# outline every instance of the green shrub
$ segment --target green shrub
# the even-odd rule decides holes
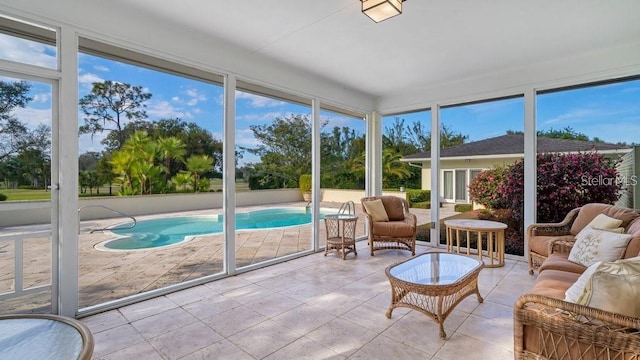
[[[473,209],[473,204],[456,204],[454,207],[454,211],[459,212],[465,212],[472,211]]]
[[[421,202],[416,202],[411,204],[410,207],[414,208],[423,209],[429,209],[431,208],[430,203],[431,205],[430,201],[423,201]]]
[[[310,174],[301,174],[299,178],[299,187],[301,191],[301,192],[306,193],[311,192],[312,186],[312,175]]]
[[[7,196],[1,193],[0,194],[0,201],[5,201],[7,200]]]
[[[429,202],[430,200],[430,194],[431,194],[430,190],[411,189],[407,189],[409,190],[406,190],[406,199],[409,203],[410,208],[411,207],[416,207],[411,204],[417,203],[424,202]]]

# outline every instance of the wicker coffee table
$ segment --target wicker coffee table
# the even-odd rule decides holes
[[[390,281],[392,296],[392,302],[386,313],[387,318],[391,318],[392,310],[398,307],[407,307],[421,312],[435,320],[440,325],[440,338],[446,338],[443,323],[455,306],[466,297],[475,293],[479,302],[483,303],[483,299],[478,288],[478,275],[484,266],[483,262],[477,259],[458,254],[444,253],[426,253],[411,258],[405,261],[386,268],[386,274]]]

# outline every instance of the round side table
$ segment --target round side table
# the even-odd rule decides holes
[[[330,250],[337,250],[337,252],[341,254],[343,260],[346,259],[346,255],[351,252],[357,255],[355,240],[355,235],[356,225],[358,218],[356,215],[339,213],[340,214],[329,214],[324,216],[324,220],[326,228],[326,238],[325,257]]]
[[[489,261],[485,266],[489,268],[494,267],[504,267],[505,235],[506,224],[500,222],[484,220],[463,219],[445,220],[446,232],[447,252],[467,253],[467,255],[476,254],[482,262],[483,255],[487,256]],[[471,248],[471,234],[476,234],[477,240],[475,249]],[[466,249],[460,246],[462,234],[466,234]],[[483,241],[486,241],[486,246],[483,246]]]

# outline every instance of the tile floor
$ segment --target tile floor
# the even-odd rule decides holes
[[[532,287],[535,277],[528,274],[524,260],[507,259],[505,268],[482,269],[479,279],[480,291],[485,300],[479,305],[475,296],[470,296],[458,305],[445,322],[448,339],[439,339],[437,324],[425,315],[405,308],[395,309],[390,320],[384,316],[390,302],[390,287],[384,272],[386,266],[409,257],[408,253],[394,250],[380,251],[372,258],[365,242],[358,242],[358,258],[351,255],[344,261],[334,253],[326,257],[319,253],[192,288],[82,319],[91,330],[95,339],[95,359],[430,359],[513,359],[513,338],[512,305],[518,296]],[[418,247],[418,254],[434,249]]]

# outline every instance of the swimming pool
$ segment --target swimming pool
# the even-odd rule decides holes
[[[117,239],[109,240],[96,245],[97,250],[131,250],[164,247],[190,240],[195,236],[199,235],[223,233],[223,215],[208,216],[169,217],[138,221],[132,229],[130,223],[119,224],[109,229],[112,233],[121,236]],[[311,213],[305,208],[272,208],[240,213],[235,215],[236,230],[277,228],[302,225],[311,223]],[[326,213],[337,211],[320,211],[321,220]]]

